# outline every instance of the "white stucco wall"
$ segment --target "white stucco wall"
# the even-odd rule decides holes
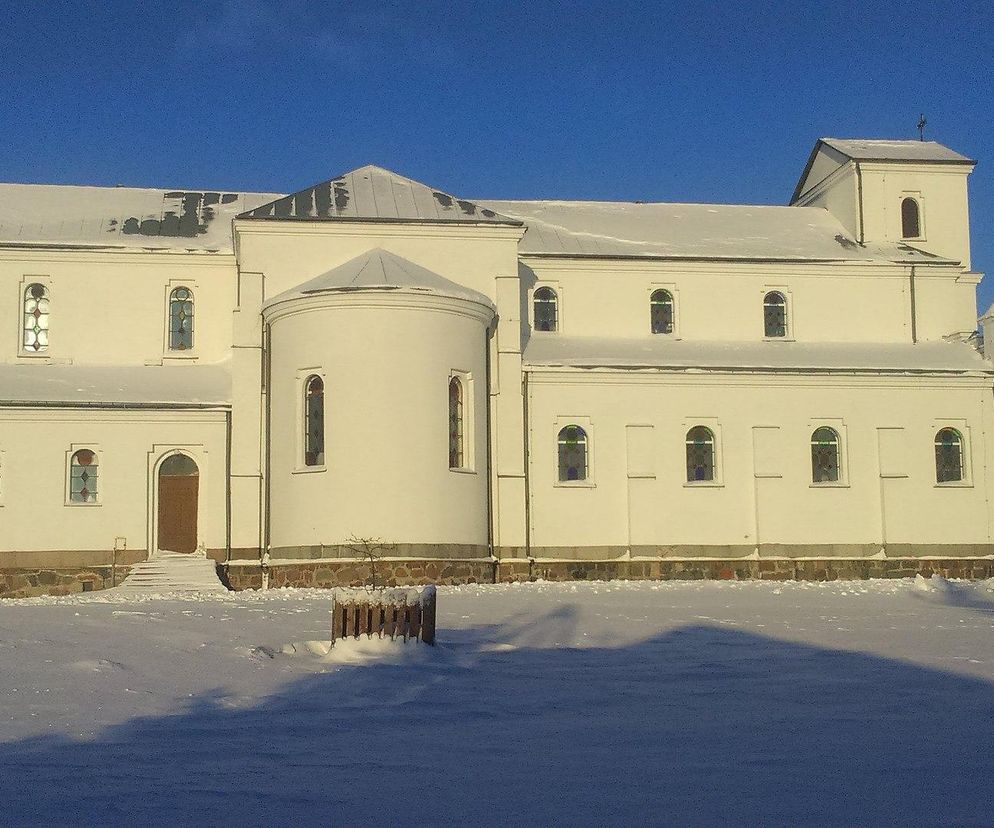
[[[198,541],[207,549],[225,549],[225,417],[222,411],[187,412],[42,409],[0,409],[0,503],[0,552],[111,551],[117,538],[124,538],[127,550],[148,550],[155,542],[153,527],[156,512],[155,467],[162,457],[178,449],[195,459],[200,470]],[[69,503],[68,493],[69,463],[73,451],[85,448],[95,451],[98,459],[98,500],[92,504]]]
[[[229,356],[232,341],[231,312],[235,303],[235,264],[232,255],[170,253],[0,250],[0,323],[0,362],[22,361],[39,357],[23,355],[21,340],[24,287],[36,281],[48,285],[51,299],[51,345],[42,358],[71,361],[75,364],[118,364],[139,365],[155,360],[217,362]],[[195,298],[194,351],[170,352],[167,347],[167,304],[170,288],[182,285],[192,288]]]
[[[270,543],[272,548],[341,544],[349,537],[376,537],[390,544],[461,544],[487,547],[486,329],[493,312],[471,302],[423,295],[350,293],[299,300],[274,308],[271,319]],[[306,468],[303,461],[303,383],[311,373],[323,377],[325,392],[325,465]],[[448,468],[448,382],[456,371],[467,384],[467,469],[455,471]]]
[[[984,380],[859,377],[800,377],[710,375],[536,372],[529,379],[532,548],[649,545],[698,547],[697,554],[707,554],[707,546],[739,546],[744,555],[760,544],[820,545],[839,544],[989,544],[990,449],[984,433],[992,417],[991,393]],[[563,425],[574,422],[589,430],[591,479],[582,485],[558,483],[556,434]],[[948,424],[967,436],[968,483],[936,485],[933,442],[936,430]],[[844,477],[841,485],[811,485],[810,434],[823,424],[841,434]],[[718,441],[718,479],[712,484],[686,483],[685,435],[698,423],[712,429]],[[902,429],[887,450],[898,455],[881,465],[878,428]],[[649,426],[631,454],[626,426]],[[755,448],[755,427],[777,428],[772,438]]]

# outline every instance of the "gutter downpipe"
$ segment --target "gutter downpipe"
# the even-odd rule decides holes
[[[495,557],[494,540],[494,522],[493,518],[494,506],[492,472],[493,474],[492,427],[491,406],[493,401],[491,380],[492,369],[491,348],[492,337],[496,326],[492,323],[484,330],[486,403],[485,419],[486,431],[487,527],[487,537],[488,553],[494,568],[493,582],[498,584],[499,568],[499,560]]]
[[[524,476],[525,496],[524,508],[525,526],[525,549],[526,557],[529,563],[529,575],[531,575],[533,562],[531,548],[531,497],[530,476],[529,405],[529,372],[525,369],[522,373],[523,419]]]
[[[269,552],[271,536],[270,529],[270,490],[269,483],[271,467],[271,349],[271,325],[265,321],[263,329],[263,350],[262,355],[264,362],[263,371],[265,395],[264,430],[264,455],[261,499],[263,508],[260,516],[262,523],[262,542],[260,552],[260,566],[262,573],[262,590],[268,589],[269,573]]]
[[[865,241],[864,226],[863,191],[861,169],[858,160],[855,164],[855,171],[857,183],[858,213],[858,221],[859,227],[858,238],[858,242],[862,247]]]
[[[500,572],[500,562],[494,552],[494,497],[493,474],[494,459],[493,454],[493,430],[491,420],[490,407],[493,403],[493,398],[491,382],[492,362],[490,355],[490,347],[496,328],[496,316],[483,333],[483,351],[486,362],[487,405],[486,416],[487,438],[487,551],[494,568],[493,582],[498,584]]]
[[[232,511],[231,488],[232,480],[231,475],[232,461],[232,410],[225,411],[226,429],[226,450],[225,454],[226,474],[225,515],[225,565],[229,564],[231,559],[231,521]]]
[[[911,336],[913,345],[917,343],[917,331],[916,292],[915,277],[916,273],[914,263],[910,267],[909,283],[910,281],[910,305],[911,327]]]

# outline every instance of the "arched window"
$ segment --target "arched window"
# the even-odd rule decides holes
[[[72,454],[70,472],[70,503],[88,503],[95,502],[97,498],[98,474],[98,467],[97,456],[91,449],[81,449]]]
[[[840,481],[840,445],[839,436],[836,431],[828,427],[821,427],[812,432],[811,443],[812,480],[815,483],[836,482]]]
[[[686,465],[688,482],[696,482],[713,481],[715,472],[715,443],[714,436],[709,428],[702,426],[697,426],[690,429],[686,436]]]
[[[306,466],[323,466],[325,461],[324,448],[324,387],[323,380],[318,375],[310,375],[305,382],[304,462]]]
[[[464,410],[463,385],[458,377],[452,377],[449,382],[448,391],[449,449],[449,467],[456,469],[464,467]]]
[[[42,352],[47,351],[49,343],[49,331],[50,301],[48,289],[42,284],[35,283],[28,286],[25,290],[23,308],[24,317],[23,328],[23,349],[30,352]]]
[[[936,433],[935,440],[935,451],[936,479],[937,483],[957,482],[964,480],[963,442],[961,434],[953,428],[943,428]]]
[[[587,435],[583,428],[577,425],[567,425],[560,430],[558,437],[558,478],[560,482],[583,481],[588,478],[588,456]]]
[[[674,329],[674,299],[668,290],[660,289],[652,293],[650,299],[650,310],[651,330],[652,334],[672,334]]]
[[[555,291],[548,287],[541,287],[534,292],[533,303],[534,326],[537,331],[555,332],[558,328],[557,295]]]
[[[901,207],[902,237],[906,239],[915,239],[921,237],[920,207],[915,198],[907,197],[902,200]]]
[[[764,296],[764,336],[769,338],[787,337],[787,313],[786,300],[783,294],[777,291],[771,291]]]
[[[193,348],[194,336],[194,297],[192,291],[186,287],[177,287],[171,291],[169,298],[169,350],[189,350]]]

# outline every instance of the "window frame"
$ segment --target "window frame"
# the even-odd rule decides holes
[[[563,334],[564,330],[563,301],[563,291],[558,282],[541,281],[536,283],[529,291],[528,298],[528,309],[531,335],[552,336]],[[539,330],[535,323],[535,294],[542,289],[550,289],[556,297],[556,328],[552,330]]]
[[[659,336],[671,339],[680,339],[680,305],[678,292],[672,283],[658,283],[654,282],[649,285],[647,295],[647,300],[649,311],[649,334],[654,337]],[[668,333],[656,333],[652,331],[652,298],[655,293],[662,290],[670,295],[672,303],[672,331]]]
[[[898,209],[899,239],[903,241],[908,241],[921,242],[926,240],[924,200],[920,191],[903,191],[900,195],[898,203]],[[918,226],[919,234],[916,236],[906,236],[904,233],[904,218],[903,209],[905,201],[909,199],[916,203],[918,214]]]
[[[592,418],[585,416],[573,416],[561,415],[554,418],[552,431],[553,447],[552,457],[553,485],[557,488],[596,488],[594,454],[594,424]],[[559,438],[561,431],[569,426],[574,426],[583,430],[586,442],[586,478],[582,480],[560,480],[559,473]]]
[[[474,419],[475,411],[474,399],[475,385],[472,371],[453,369],[448,372],[446,384],[446,418],[446,458],[449,453],[449,388],[453,380],[459,380],[462,390],[462,443],[463,465],[458,467],[448,466],[449,471],[458,474],[477,474],[474,449],[475,439]]]
[[[25,298],[28,287],[34,284],[40,284],[45,288],[50,304],[54,294],[52,280],[49,276],[38,274],[24,274],[19,283],[19,292],[17,308],[17,334],[18,338],[17,357],[22,358],[44,361],[52,359],[52,344],[51,337],[44,351],[29,350],[24,343],[24,312]],[[52,313],[50,309],[49,316],[51,321]]]
[[[164,297],[164,322],[162,352],[163,360],[197,360],[200,355],[200,335],[198,334],[197,321],[199,317],[199,303],[201,292],[198,282],[194,279],[171,279],[165,284]],[[171,306],[170,302],[173,291],[179,288],[185,288],[190,290],[193,298],[194,314],[193,345],[189,350],[171,350],[170,345],[170,326],[171,322],[170,313]]]
[[[104,457],[99,443],[85,442],[83,443],[71,443],[69,448],[65,453],[65,471],[64,475],[65,495],[65,506],[75,508],[85,508],[98,507],[103,504],[103,488],[101,484],[102,477],[101,470],[104,466]],[[97,488],[92,501],[78,501],[72,500],[72,461],[77,453],[85,450],[91,451],[96,458],[97,476]]]
[[[808,430],[807,454],[808,476],[809,488],[850,488],[848,460],[848,438],[846,425],[843,419],[826,417],[809,420],[807,424]],[[835,434],[838,440],[838,467],[839,479],[835,481],[815,481],[813,475],[813,454],[812,456],[814,434],[821,428],[831,429]]]
[[[767,285],[761,289],[761,323],[764,342],[785,342],[794,340],[793,330],[793,303],[791,291],[786,286],[780,285]],[[773,293],[778,293],[784,300],[784,336],[769,336],[766,332],[766,297]]]
[[[971,449],[972,443],[970,429],[965,420],[944,420],[932,422],[930,447],[932,462],[932,479],[934,488],[972,488],[974,484],[972,477],[972,462]],[[936,438],[940,432],[947,429],[952,430],[958,434],[960,438],[962,473],[962,479],[958,480],[939,482],[938,478],[935,451],[935,444]]]
[[[296,399],[295,410],[295,425],[294,458],[291,474],[306,474],[323,473],[327,471],[328,453],[328,380],[326,371],[318,366],[298,369],[295,374],[294,390]],[[307,384],[312,377],[318,377],[323,383],[323,446],[324,452],[323,463],[316,465],[305,465],[306,448]]]
[[[681,423],[679,456],[683,459],[680,464],[682,484],[684,488],[719,488],[724,487],[724,478],[722,436],[722,429],[718,418],[710,417],[696,417],[694,418],[685,418]],[[687,437],[692,429],[699,426],[707,428],[711,433],[714,440],[713,449],[713,480],[692,481],[687,479],[687,464],[686,459]]]

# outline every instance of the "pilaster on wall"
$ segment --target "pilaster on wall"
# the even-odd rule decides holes
[[[231,544],[234,549],[259,548],[262,493],[263,404],[264,400],[262,307],[264,283],[263,273],[238,272],[238,305],[233,312],[231,475]]]
[[[494,548],[526,546],[525,524],[524,403],[522,379],[521,300],[519,275],[515,274],[497,275],[495,292],[498,312],[498,327],[491,345],[491,383],[490,387],[492,472]]]

